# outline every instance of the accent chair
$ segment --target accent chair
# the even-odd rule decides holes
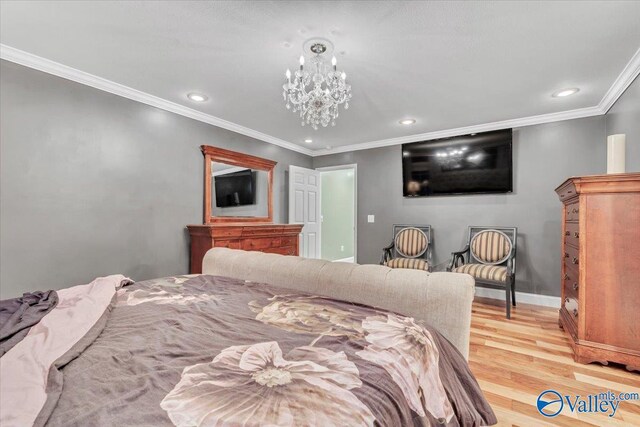
[[[474,277],[478,286],[492,288],[505,289],[506,307],[506,316],[509,320],[511,316],[511,304],[516,307],[515,290],[517,231],[517,227],[487,227],[471,226],[468,230],[467,244],[461,251],[453,252],[447,271],[468,274]]]
[[[401,268],[431,271],[432,259],[432,252],[431,248],[432,236],[432,229],[430,225],[405,225],[397,224],[393,226],[393,238],[391,244],[384,248],[380,263],[391,268]]]

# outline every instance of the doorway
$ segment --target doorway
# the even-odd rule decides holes
[[[345,262],[357,262],[357,164],[317,168],[320,173],[321,192],[320,217],[321,221],[320,234],[320,257],[327,260]]]

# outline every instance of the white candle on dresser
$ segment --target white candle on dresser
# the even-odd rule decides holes
[[[616,134],[607,136],[607,174],[625,173],[625,146],[626,134]]]

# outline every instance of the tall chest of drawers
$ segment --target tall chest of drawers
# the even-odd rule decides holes
[[[580,363],[599,362],[605,364],[612,362],[623,364],[630,370],[640,370],[640,173],[600,175],[569,178],[555,190],[563,204],[561,291],[562,301],[559,317],[559,324],[570,337],[575,360]]]

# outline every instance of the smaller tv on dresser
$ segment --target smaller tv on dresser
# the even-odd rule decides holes
[[[250,205],[255,204],[255,193],[256,173],[249,169],[242,170],[230,173],[213,176],[215,189],[216,206],[221,208],[225,207]]]
[[[403,172],[403,196],[408,197],[417,197],[468,194],[507,193],[512,192],[512,129],[509,129],[406,144],[402,144]]]

